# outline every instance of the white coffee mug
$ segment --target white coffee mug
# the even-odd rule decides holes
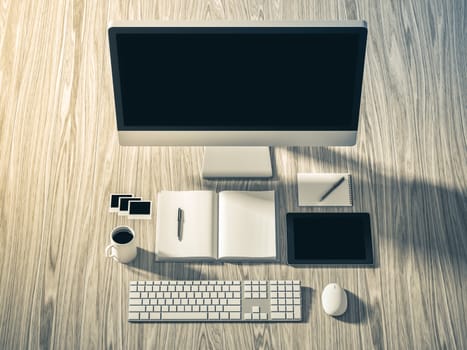
[[[126,226],[118,226],[111,231],[110,238],[111,242],[105,249],[105,257],[111,257],[115,260],[121,263],[127,263],[131,261],[136,257],[137,253],[137,249],[134,231],[130,227]]]

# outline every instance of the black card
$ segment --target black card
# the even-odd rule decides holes
[[[129,211],[129,215],[150,215],[151,213],[151,202],[149,201],[134,201],[136,202],[131,201],[130,204]]]

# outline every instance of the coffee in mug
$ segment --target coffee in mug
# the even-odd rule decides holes
[[[115,260],[121,263],[127,263],[131,261],[136,257],[137,253],[137,249],[135,239],[135,233],[130,227],[126,226],[118,226],[111,231],[110,238],[111,242],[105,249],[105,253],[106,257],[111,257]]]

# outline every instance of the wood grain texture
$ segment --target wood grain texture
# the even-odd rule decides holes
[[[0,349],[42,348],[46,349],[95,348],[138,349],[147,348],[276,349],[390,349],[467,348],[467,268],[466,91],[466,6],[464,0],[346,1],[254,1],[213,0],[155,1],[4,0],[0,2],[0,290]],[[106,31],[107,22],[120,19],[367,19],[369,32],[358,144],[351,148],[276,147],[273,153],[276,176],[268,181],[206,181],[201,179],[202,148],[161,147],[119,147],[117,138]],[[109,193],[130,191],[156,201],[156,193],[161,190],[212,189],[274,189],[278,191],[280,248],[281,264],[214,264],[154,263],[154,220],[133,224],[140,248],[138,259],[128,267],[116,264],[102,256],[111,228],[128,222],[107,212]],[[126,321],[127,281],[135,279],[301,279],[305,288],[305,322],[298,324],[130,324]],[[354,180],[354,207],[337,209],[343,211],[366,211],[371,212],[376,268],[293,268],[285,265],[285,213],[290,211],[333,210],[297,208],[296,172],[351,172]],[[349,291],[349,311],[339,319],[326,316],[320,308],[320,294],[325,284],[335,280]]]

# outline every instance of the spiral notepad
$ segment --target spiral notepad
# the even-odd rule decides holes
[[[298,189],[299,206],[353,206],[351,175],[347,173],[297,173]],[[329,194],[324,200],[320,201],[321,197],[341,179],[343,176],[345,179],[342,183]]]

